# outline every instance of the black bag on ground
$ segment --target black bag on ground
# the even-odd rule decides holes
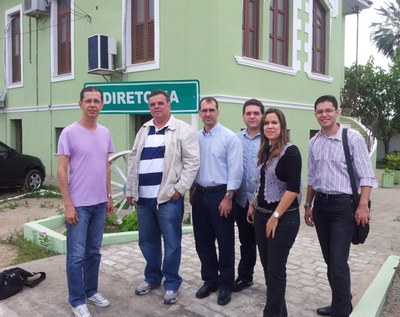
[[[16,267],[0,272],[0,300],[5,299],[14,295],[22,290],[24,285],[33,288],[41,282],[46,278],[46,272],[34,272],[32,273],[18,267]],[[36,276],[39,276],[34,279],[29,279]]]

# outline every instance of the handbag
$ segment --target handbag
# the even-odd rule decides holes
[[[346,160],[347,167],[350,179],[353,195],[354,207],[356,211],[359,203],[359,199],[360,199],[355,180],[355,176],[352,165],[350,159],[350,155],[348,141],[347,132],[347,128],[343,128],[342,133],[343,146]],[[364,243],[368,235],[370,227],[368,222],[364,227],[360,224],[358,225],[354,219],[354,227],[352,239],[352,243],[356,245]],[[371,202],[369,199],[368,203],[368,207],[371,208]]]
[[[22,290],[24,285],[32,288],[36,286],[43,281],[46,277],[46,272],[34,272],[32,273],[18,267],[16,267],[0,272],[0,300],[8,298],[16,294]],[[36,276],[39,276],[34,279],[29,279]]]

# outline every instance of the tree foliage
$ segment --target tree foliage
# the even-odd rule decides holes
[[[398,50],[400,46],[400,0],[397,0],[389,2],[384,2],[384,6],[382,6],[376,10],[379,15],[383,18],[383,22],[375,22],[370,25],[373,29],[371,36],[372,41],[376,46],[379,52],[382,52],[385,56],[390,58],[394,60]]]
[[[372,137],[376,137],[383,141],[386,155],[389,149],[389,142],[392,137],[400,133],[400,58],[395,58],[394,63],[390,65],[390,69],[387,71],[378,66],[374,66],[374,60],[371,58],[366,65],[358,65],[354,64],[349,68],[345,68],[345,86],[342,100],[344,113],[355,117],[359,117],[362,123],[371,131]]]

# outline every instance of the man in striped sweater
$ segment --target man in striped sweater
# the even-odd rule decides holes
[[[182,282],[179,271],[181,256],[182,222],[184,210],[184,193],[190,189],[200,164],[198,139],[195,130],[185,122],[175,119],[171,112],[170,96],[163,90],[154,90],[149,97],[149,108],[153,119],[145,123],[137,133],[129,162],[126,192],[128,204],[137,205],[139,228],[139,245],[146,261],[145,276],[143,283],[138,286],[134,292],[138,295],[144,295],[160,285],[164,277],[163,285],[165,290],[164,299],[164,304],[173,304],[177,301],[179,288]],[[164,242],[164,257],[162,260],[161,235]]]

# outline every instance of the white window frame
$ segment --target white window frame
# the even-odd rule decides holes
[[[131,57],[132,44],[131,37],[131,6],[132,0],[122,0],[123,14],[124,19],[122,19],[122,32],[123,36],[122,62],[123,68],[126,73],[131,73],[159,69],[160,67],[160,53],[159,49],[160,45],[159,28],[160,21],[159,16],[159,0],[154,0],[154,61],[151,61],[142,63],[132,64]]]
[[[308,57],[307,61],[305,62],[304,69],[309,79],[330,83],[334,82],[334,77],[329,76],[329,68],[327,64],[325,68],[326,70],[326,74],[321,74],[312,72],[312,60],[313,56],[312,52],[313,36],[313,5],[315,0],[311,0],[305,7],[306,12],[308,12],[310,17],[308,22],[305,26],[305,30],[309,35],[308,37],[309,41],[305,45],[305,52],[307,53]],[[338,15],[338,0],[322,0],[321,2],[325,3],[327,10],[327,14],[326,25],[331,31],[332,19]],[[330,38],[331,34],[327,33],[326,36],[326,54],[325,52],[326,59],[325,63],[329,62],[329,54],[330,50],[329,48],[330,42]]]
[[[5,36],[3,40],[5,49],[5,81],[7,89],[18,88],[23,87],[23,39],[22,41],[23,35],[23,17],[22,4],[19,4],[5,11]],[[11,25],[11,16],[19,12],[20,16],[20,28],[21,32],[20,37],[20,43],[21,65],[21,81],[16,83],[12,82],[12,48]]]
[[[292,46],[291,55],[290,66],[281,65],[269,62],[269,58],[268,47],[262,44],[265,40],[260,43],[262,51],[258,60],[242,56],[235,56],[236,64],[253,67],[284,74],[295,76],[301,69],[301,62],[298,60],[297,55],[298,51],[301,51],[301,41],[297,39],[297,34],[300,29],[301,31],[301,20],[298,18],[297,13],[302,7],[302,0],[290,0],[289,3],[293,9],[288,11],[293,13],[291,17],[292,21],[292,30],[289,31],[289,42],[291,48]],[[259,13],[265,15],[267,11],[269,17],[270,4],[269,1],[264,1],[263,3],[264,9]],[[265,28],[262,29],[260,24],[260,36],[264,38],[270,35],[265,33]],[[267,58],[267,61],[261,59],[263,56]]]
[[[52,27],[50,33],[50,43],[51,51],[50,49],[51,65],[51,82],[56,82],[74,79],[74,55],[75,57],[74,48],[74,2],[71,0],[71,16],[70,14],[71,24],[71,72],[68,74],[58,74],[58,38],[57,27]],[[50,20],[50,24],[53,26],[57,26],[58,21],[57,10],[58,8],[57,1],[52,1],[51,5]]]

